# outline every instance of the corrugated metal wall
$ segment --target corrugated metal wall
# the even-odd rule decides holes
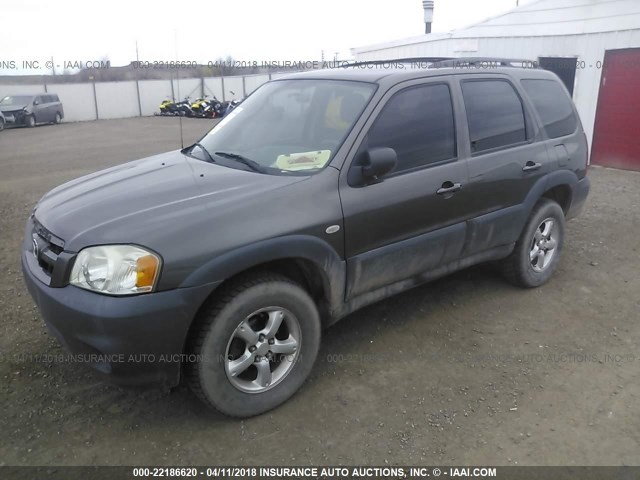
[[[540,57],[576,57],[578,61],[584,61],[584,68],[577,69],[574,99],[584,125],[590,145],[592,141],[598,95],[605,50],[640,47],[640,29],[624,31],[582,35],[535,37],[491,38],[449,38],[401,46],[379,47],[366,51],[364,47],[356,52],[356,61],[383,60],[396,58],[441,56],[448,57],[477,56],[536,59]]]
[[[136,81],[56,84],[45,85],[31,84],[0,84],[0,98],[14,94],[37,94],[45,91],[58,94],[65,111],[65,121],[86,121],[100,119],[124,118],[139,116],[150,116],[159,111],[159,105],[165,99],[174,96],[177,100],[189,96],[192,100],[204,94],[216,97],[221,100],[242,99],[271,78],[268,74],[225,77],[192,78],[176,80],[159,80],[141,80],[136,87]]]

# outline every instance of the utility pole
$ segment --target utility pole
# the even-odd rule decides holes
[[[138,104],[139,114],[142,118],[142,112],[140,95],[139,76],[139,67],[140,69],[139,59],[138,42],[136,38],[136,65],[134,69],[136,81],[137,98]]]

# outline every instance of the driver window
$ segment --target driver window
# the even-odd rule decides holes
[[[451,95],[447,84],[431,84],[407,88],[395,94],[387,103],[369,131],[363,143],[363,148],[388,147],[395,149],[398,158],[397,167],[390,173],[396,173],[456,158],[456,147],[454,117]]]

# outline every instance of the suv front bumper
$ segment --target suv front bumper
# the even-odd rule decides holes
[[[98,294],[69,285],[61,288],[49,287],[37,278],[31,268],[39,268],[26,258],[33,253],[24,248],[22,255],[22,267],[26,284],[50,332],[73,354],[72,361],[86,363],[116,383],[134,385],[151,383],[171,387],[179,383],[185,343],[192,322],[200,306],[216,285],[211,285],[158,292],[134,296],[115,297]]]

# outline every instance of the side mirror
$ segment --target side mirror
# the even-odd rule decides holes
[[[397,155],[394,149],[386,147],[378,147],[366,150],[364,161],[362,167],[362,176],[368,181],[375,181],[392,170],[397,165]]]
[[[40,104],[41,103],[37,100],[34,100],[33,103],[34,106],[36,106]]]

